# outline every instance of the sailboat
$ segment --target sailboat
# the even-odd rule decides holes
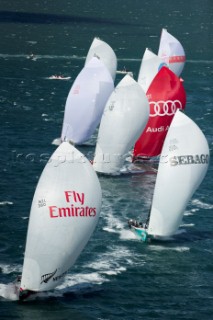
[[[150,50],[147,47],[142,58],[138,76],[138,82],[142,87],[145,92],[146,93],[151,83],[158,72],[163,66],[167,66],[167,64],[159,57]]]
[[[173,117],[177,109],[184,110],[186,102],[186,95],[185,90],[183,86],[183,82],[169,69],[167,67],[163,66],[159,71],[153,80],[146,94],[149,100],[150,112],[149,119],[145,128],[136,142],[134,147],[133,154],[133,162],[141,159],[155,157],[160,155],[164,140],[168,131],[170,125]]]
[[[158,56],[167,64],[170,69],[171,70],[179,77],[183,70],[185,64],[186,58],[184,49],[182,45],[179,40],[178,40],[165,29],[162,29],[162,30],[159,47],[158,52]]]
[[[112,77],[112,78],[114,82],[116,74],[117,66],[117,59],[116,55],[114,51],[109,44],[102,40],[96,37],[95,37],[90,47],[86,57],[85,65],[94,57],[96,57],[102,61],[108,70]]]
[[[23,268],[20,284],[19,295],[19,299],[22,300],[33,294],[54,289],[57,286],[62,282],[69,269],[71,268],[91,237],[99,218],[101,208],[102,194],[100,184],[97,176],[91,164],[81,152],[67,142],[63,142],[52,155],[45,167],[42,173],[37,186],[32,203],[30,215],[26,243]]]
[[[207,140],[200,128],[189,117],[179,110],[177,110],[172,122],[165,140],[159,164],[152,203],[150,212],[146,226],[141,226],[133,221],[129,221],[129,225],[132,231],[144,241],[149,238],[158,238],[163,239],[174,235],[178,229],[181,223],[185,208],[195,192],[205,177],[208,168],[209,160],[209,148]]]
[[[96,171],[107,174],[118,174],[124,163],[127,154],[134,145],[142,130],[144,129],[149,117],[149,103],[144,91],[141,87],[128,73],[118,84],[107,101],[101,121],[99,129],[93,166]]]
[[[108,98],[114,89],[114,83],[108,70],[99,58],[93,57],[78,75],[71,88],[66,101],[61,137],[61,141],[69,141],[75,144],[82,144],[90,138],[100,123],[103,111]]]

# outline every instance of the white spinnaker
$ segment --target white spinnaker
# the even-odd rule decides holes
[[[155,186],[153,200],[150,215],[150,220],[147,233],[158,236],[169,236],[174,234],[180,226],[184,211],[189,201],[205,176],[208,168],[209,156],[209,149],[207,141],[204,135],[200,129],[190,118],[180,111],[178,109],[169,128],[164,144],[159,164],[158,172]],[[202,162],[200,163],[192,163],[194,162]]]
[[[97,58],[93,57],[88,64],[84,67],[75,80],[71,88],[66,101],[61,140],[71,141],[75,144],[81,144],[88,140],[94,132],[100,122],[103,111],[107,100],[114,88],[114,84],[111,76],[104,64]]]
[[[34,196],[31,209],[28,229],[21,285],[21,290],[46,291],[54,288],[60,284],[69,268],[73,265],[87,243],[94,230],[98,220],[101,208],[101,202],[102,196],[100,184],[96,174],[90,162],[74,147],[67,142],[63,142],[55,151],[46,165],[39,180]]]
[[[155,77],[162,66],[167,66],[167,64],[155,54],[147,48],[146,47],[141,63],[138,76],[138,82],[142,87],[145,92],[146,93],[150,85],[154,78]]]
[[[145,127],[149,116],[149,105],[148,100],[141,86],[130,76],[126,75],[119,83],[108,100],[104,110],[99,129],[93,165],[96,171],[109,174],[118,173],[122,167],[125,160],[126,155],[134,145],[135,142],[138,138]]]
[[[113,49],[107,43],[103,41],[98,38],[94,38],[92,43],[87,54],[85,65],[90,61],[93,56],[94,58],[94,56],[98,58],[104,63],[111,75],[113,80],[115,80],[116,73],[117,67],[117,58]]]
[[[174,72],[177,76],[180,76],[184,67],[186,58],[185,56],[185,52],[181,43],[172,35],[165,29],[162,29],[158,53],[158,56],[168,65],[170,70]]]

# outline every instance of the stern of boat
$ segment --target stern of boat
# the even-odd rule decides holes
[[[141,228],[139,228],[133,227],[134,231],[134,232],[138,238],[139,237],[143,242],[146,242],[148,238],[148,235],[145,229]]]

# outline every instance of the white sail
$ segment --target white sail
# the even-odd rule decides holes
[[[114,51],[107,43],[103,41],[98,38],[94,38],[94,39],[87,54],[85,65],[90,61],[93,56],[94,58],[94,56],[98,58],[104,63],[111,75],[113,80],[115,80],[116,73],[117,67],[117,58]]]
[[[90,238],[98,221],[101,205],[101,189],[99,181],[95,172],[90,162],[74,147],[67,142],[63,142],[53,154],[44,169],[37,186],[34,196],[31,209],[27,237],[21,285],[20,291],[31,290],[36,292],[49,290],[55,288],[63,279],[69,268],[73,265]]]
[[[114,173],[118,173],[124,162],[126,155],[131,149],[143,130],[148,120],[149,114],[149,105],[148,100],[141,86],[130,76],[126,75],[119,83],[111,95],[105,107],[101,121],[98,136],[93,165],[96,171],[109,174]]]
[[[169,236],[174,234],[177,230],[181,223],[184,211],[190,199],[202,181],[207,171],[209,160],[209,149],[207,141],[204,135],[200,129],[190,118],[180,111],[178,110],[175,115],[172,122],[166,137],[162,151],[158,171],[154,192],[153,200],[150,215],[150,219],[148,227],[148,234],[160,236]]]
[[[162,29],[161,37],[159,46],[158,55],[169,67],[170,70],[174,72],[177,76],[180,76],[184,67],[186,58],[185,56],[185,52],[181,43],[165,29]]]
[[[81,144],[88,140],[94,132],[100,122],[103,111],[107,100],[114,88],[114,84],[110,74],[104,64],[97,58],[93,57],[87,65],[85,66],[77,77],[72,86],[66,101],[64,118],[61,137],[62,142],[63,140],[70,141],[76,144]]]
[[[146,93],[150,85],[154,78],[157,74],[161,68],[163,66],[167,66],[167,65],[164,61],[151,51],[147,48],[146,47],[141,63],[138,76],[138,82]]]

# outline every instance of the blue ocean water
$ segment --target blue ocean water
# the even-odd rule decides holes
[[[213,61],[212,57],[213,47],[213,6],[211,0],[202,0],[202,8],[199,0],[181,0],[176,3],[170,0],[124,1],[75,1],[68,0],[52,1],[0,0],[0,68],[0,103],[1,115],[0,148],[1,152],[0,167],[0,319],[101,319],[105,320],[122,319],[194,319],[211,319],[213,307],[213,266],[212,262],[213,226],[212,216],[213,204],[212,196],[213,170],[211,161],[206,178],[187,206],[179,234],[169,241],[144,244],[137,240],[127,228],[128,217],[142,218],[146,216],[150,206],[156,175],[149,171],[144,174],[112,177],[99,176],[103,192],[103,202],[100,221],[90,241],[62,285],[52,293],[45,295],[38,300],[22,304],[13,301],[9,284],[21,273],[29,213],[36,184],[48,158],[56,148],[51,141],[60,136],[65,102],[72,83],[84,64],[86,54],[95,35],[108,43],[115,51],[118,58],[118,69],[128,68],[137,77],[142,56],[146,47],[157,53],[161,29],[165,28],[180,40],[186,52],[187,61],[182,75],[187,95],[186,113],[197,123],[207,138],[212,156],[213,134],[212,124],[213,116]],[[88,145],[79,149],[91,159],[95,146],[95,135]],[[61,74],[72,77],[67,81],[56,81],[47,79],[51,74]],[[28,59],[31,52],[35,55],[36,60]],[[122,78],[118,75],[116,83]]]

